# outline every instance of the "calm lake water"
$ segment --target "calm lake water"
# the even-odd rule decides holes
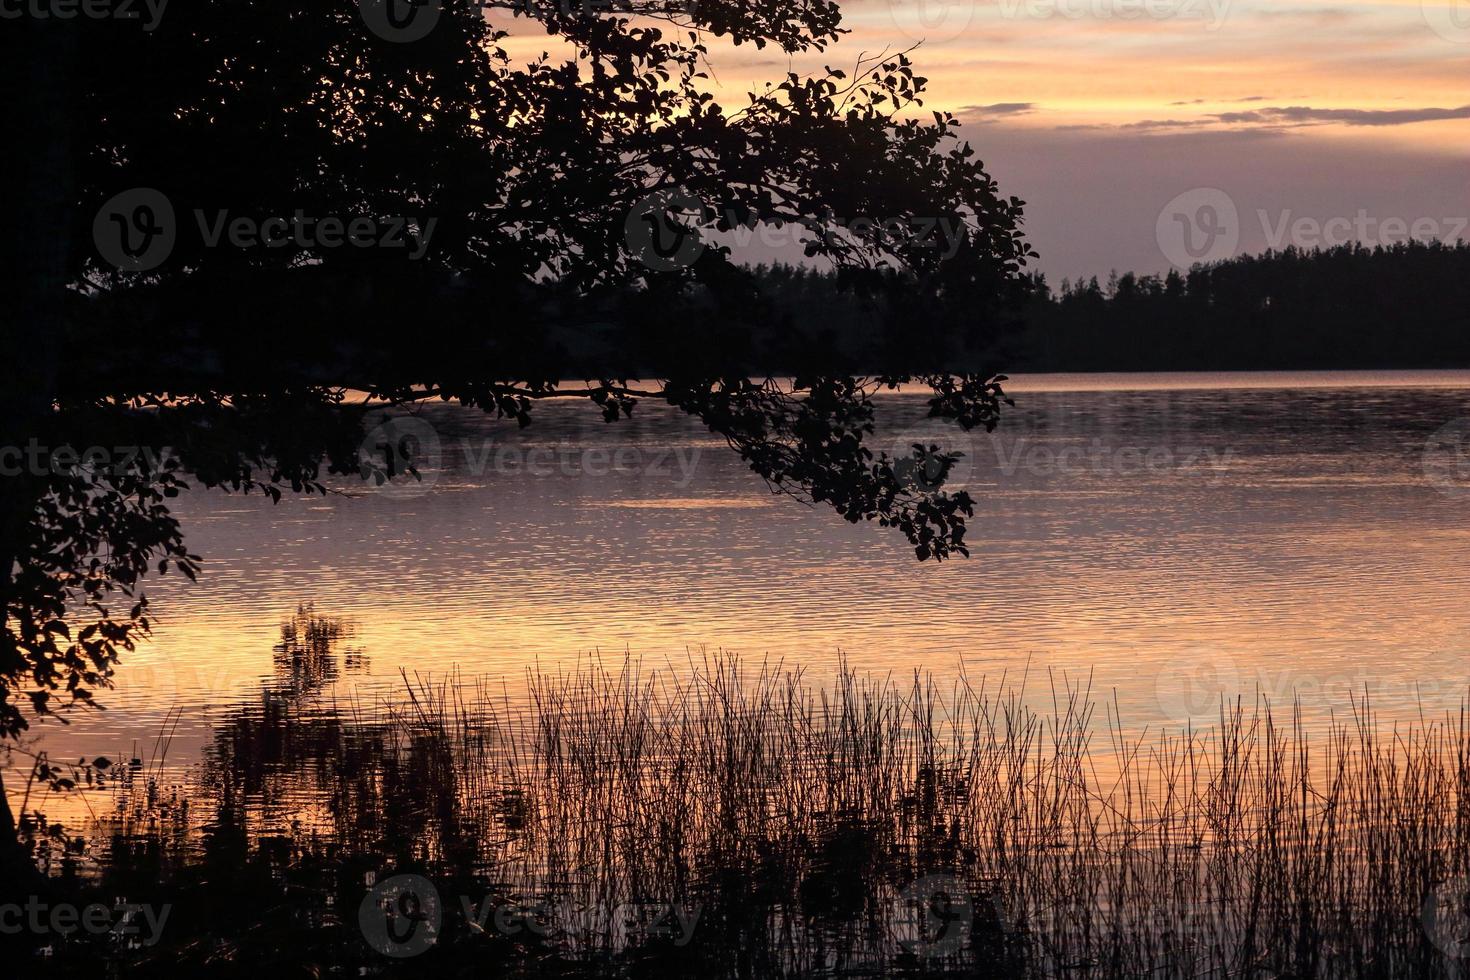
[[[540,406],[529,430],[442,405],[421,412],[438,442],[423,482],[377,488],[342,483],[350,495],[269,501],[212,492],[184,496],[178,509],[205,570],[197,586],[170,576],[147,588],[159,620],[154,641],[122,664],[119,687],[100,698],[110,709],[44,732],[43,745],[58,756],[147,754],[170,709],[181,709],[169,764],[196,759],[213,721],[271,681],[280,624],[302,602],[352,623],[356,666],[335,683],[341,697],[403,685],[400,671],[441,676],[454,669],[519,685],[528,667],[572,665],[587,654],[679,666],[717,649],[804,665],[821,678],[844,656],[859,670],[1006,676],[1049,698],[1051,678],[1086,679],[1136,727],[1208,722],[1222,692],[1350,711],[1350,694],[1368,692],[1385,721],[1456,709],[1470,683],[1470,451],[1470,372],[1038,376],[1012,382],[1017,404],[993,436],[923,421],[921,396],[887,395],[901,422],[877,441],[891,451],[923,439],[967,453],[954,478],[977,499],[968,560],[919,564],[897,531],[845,524],[833,512],[776,497],[697,422],[651,402],[638,405],[633,421],[607,425],[584,405]]]

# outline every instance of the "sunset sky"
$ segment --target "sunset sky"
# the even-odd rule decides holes
[[[851,66],[859,54],[926,41],[912,58],[931,82],[929,106],[954,110],[1004,190],[1028,201],[1028,229],[1052,278],[1126,270],[1161,271],[1171,265],[1155,234],[1161,212],[1175,198],[1201,187],[1222,190],[1239,211],[1239,243],[1230,252],[1258,251],[1272,243],[1314,245],[1313,224],[1350,219],[1367,225],[1369,242],[1396,236],[1378,231],[1382,222],[1420,223],[1419,237],[1470,237],[1463,229],[1470,201],[1470,0],[1329,0],[857,0],[842,5],[850,35],[823,54],[790,60],[778,51],[715,46],[711,61],[720,87],[739,92],[794,71]]]

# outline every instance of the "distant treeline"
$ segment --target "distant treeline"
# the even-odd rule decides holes
[[[1189,370],[1470,367],[1470,242],[1450,245],[1409,243],[1369,248],[1357,245],[1310,251],[1291,248],[1204,265],[1162,276],[1127,274],[1050,284],[1042,274],[1033,274],[1013,325],[993,336],[976,356],[1005,371]],[[886,318],[867,301],[842,291],[834,274],[779,265],[759,271],[764,287],[790,320],[862,343],[859,337],[883,331]],[[957,334],[969,335],[965,324],[952,324]]]

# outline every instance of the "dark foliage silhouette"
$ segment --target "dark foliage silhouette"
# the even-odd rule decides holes
[[[1349,245],[1323,250],[1288,249],[1198,266],[1184,274],[1172,272],[1165,276],[1114,275],[1107,281],[1064,282],[1054,294],[1042,279],[1027,306],[1025,330],[1012,341],[1014,370],[1162,370],[1416,368],[1470,366],[1470,336],[1449,327],[1463,322],[1470,300],[1470,242],[1445,245],[1412,243],[1377,247]]]
[[[1000,377],[979,365],[957,370],[936,323],[978,336],[1006,317],[1030,253],[1020,233],[1021,202],[1003,196],[946,114],[915,120],[924,84],[904,53],[886,53],[811,77],[787,76],[726,109],[701,88],[708,40],[820,51],[842,32],[837,5],[825,1],[651,5],[626,13],[551,4],[433,3],[409,10],[426,32],[383,20],[385,3],[215,0],[174,7],[147,31],[120,21],[29,19],[7,25],[4,56],[6,157],[5,186],[14,205],[0,256],[8,298],[0,373],[0,447],[40,446],[40,456],[0,482],[0,736],[86,703],[150,626],[143,573],[199,571],[167,502],[192,486],[248,493],[321,492],[325,475],[416,476],[411,452],[375,456],[360,447],[365,409],[437,397],[529,424],[540,399],[579,397],[612,422],[649,396],[677,405],[721,436],[777,491],[902,531],[920,559],[963,555],[971,498],[904,480],[895,461],[868,449],[876,390],[907,382],[930,388],[932,414],[990,428],[1004,399]],[[811,337],[791,336],[720,236],[745,227],[794,223],[811,232],[810,257],[840,270],[844,290],[904,292],[888,336],[913,338],[866,359],[838,357]],[[650,217],[685,231],[644,255],[630,237]],[[502,47],[511,30],[538,38],[550,53],[518,65]],[[107,466],[76,460],[90,446],[152,448]],[[928,231],[888,237],[853,217],[873,217]],[[959,234],[939,249],[936,221]],[[0,835],[11,829],[0,792]]]
[[[1470,367],[1470,335],[1446,327],[1460,323],[1470,305],[1470,243],[1406,244],[1374,247],[1349,245],[1323,250],[1290,249],[1207,264],[1161,276],[1113,273],[1108,279],[1062,280],[1056,289],[1039,273],[1026,276],[1027,297],[1021,314],[1002,329],[987,330],[963,348],[962,359],[1005,363],[1009,370],[1030,372],[1437,368]],[[906,332],[895,334],[882,297],[846,291],[832,272],[779,264],[757,270],[762,292],[783,315],[835,349],[853,353],[891,348]]]

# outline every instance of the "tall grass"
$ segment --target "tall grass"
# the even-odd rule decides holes
[[[702,972],[738,976],[927,974],[1096,977],[1454,977],[1470,963],[1455,957],[1470,920],[1444,921],[1464,892],[1470,865],[1470,741],[1465,714],[1385,728],[1365,698],[1348,703],[1339,719],[1310,732],[1298,705],[1222,703],[1219,723],[1203,731],[1126,736],[1114,707],[1080,684],[1056,683],[1048,712],[1034,709],[1016,684],[868,677],[846,667],[817,680],[782,664],[713,656],[676,671],[647,672],[637,661],[531,674],[521,695],[460,678],[404,678],[403,696],[365,706],[272,707],[220,733],[208,780],[236,825],[272,835],[295,799],[293,833],[437,874],[449,889],[481,887],[496,904],[537,909],[559,955],[574,959],[635,953],[651,934],[609,923],[605,909],[651,903],[700,910],[690,950]],[[1426,911],[1439,910],[1438,929],[1426,929]]]
[[[1085,686],[1061,686],[1047,715],[1031,709],[1015,687],[864,677],[845,667],[823,685],[784,665],[713,657],[682,673],[647,673],[635,662],[532,675],[519,699],[459,679],[406,681],[404,698],[343,730],[351,764],[339,766],[330,810],[334,836],[496,883],[503,899],[552,907],[567,949],[583,953],[622,941],[576,911],[651,901],[700,905],[704,936],[772,972],[807,973],[909,963],[935,968],[989,962],[1040,976],[1449,976],[1457,963],[1433,943],[1421,920],[1426,898],[1470,871],[1470,747],[1464,715],[1384,731],[1364,698],[1313,738],[1296,704],[1281,712],[1265,701],[1222,705],[1219,724],[1204,731],[1131,738]],[[935,875],[967,903],[945,917],[908,905],[931,894]]]

